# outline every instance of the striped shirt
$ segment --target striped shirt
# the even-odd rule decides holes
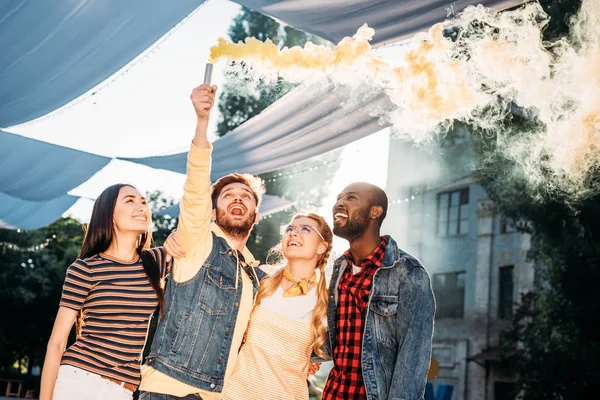
[[[257,400],[270,399],[305,400],[309,398],[307,382],[311,351],[311,345],[314,339],[311,324],[312,313],[317,301],[317,289],[313,288],[304,296],[284,297],[284,290],[279,286],[273,295],[264,299],[253,311],[247,330],[246,340],[240,350],[233,374],[225,383],[223,394],[223,400]]]
[[[68,365],[121,381],[138,385],[140,381],[140,364],[149,326],[150,319],[158,304],[157,297],[144,270],[141,259],[133,262],[127,262],[115,259],[102,253],[89,258],[76,260],[67,270],[60,306],[83,312],[83,326],[81,334],[73,345],[66,350],[63,356],[61,365]],[[163,278],[169,273],[163,248],[152,248],[151,252],[157,261]]]

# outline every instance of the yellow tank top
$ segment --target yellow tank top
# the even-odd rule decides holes
[[[223,398],[229,400],[262,400],[266,399],[299,400],[307,400],[309,395],[307,381],[313,336],[311,330],[310,325],[284,315],[261,305],[255,308],[251,316],[247,332],[246,340],[240,350],[235,368],[230,378],[225,383]]]

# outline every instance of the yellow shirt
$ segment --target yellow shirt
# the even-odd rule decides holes
[[[183,196],[180,206],[180,212],[178,228],[178,237],[182,242],[187,258],[175,260],[172,276],[176,282],[183,282],[190,279],[196,275],[212,250],[213,242],[211,231],[220,237],[224,238],[233,249],[234,247],[221,229],[215,224],[210,222],[212,207],[210,193],[210,167],[212,146],[206,149],[198,148],[192,143],[188,156],[187,173]],[[202,390],[168,376],[147,365],[142,365],[141,370],[141,378],[140,390],[182,397],[192,394],[198,394],[205,400],[215,400],[223,398],[220,393]],[[235,366],[238,354],[253,306],[252,282],[245,272],[240,268],[242,279],[242,293],[224,379],[227,380],[232,373]],[[248,265],[254,267],[258,264],[248,249],[244,248],[242,254]]]

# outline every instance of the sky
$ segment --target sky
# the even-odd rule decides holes
[[[195,116],[189,97],[191,90],[202,82],[210,47],[216,43],[219,37],[227,37],[228,27],[241,8],[236,4],[225,0],[209,0],[148,50],[107,80],[58,111],[22,125],[11,127],[8,131],[60,145],[110,157],[142,157],[183,152],[187,150],[194,132]],[[183,191],[184,175],[113,159],[107,166],[82,185],[72,190],[70,194],[83,197],[66,213],[84,222],[89,219],[94,199],[108,186],[117,183],[131,183],[143,192],[161,190],[166,196],[179,199]],[[379,171],[387,171],[388,131],[384,131],[346,146],[342,156],[341,165],[325,204],[332,204],[338,192],[351,181],[364,180],[385,187],[386,176]],[[360,167],[356,161],[373,151],[383,155],[369,168]],[[221,87],[223,64],[216,64],[213,73],[213,83]],[[214,112],[208,134],[215,138],[217,116]],[[320,212],[330,218],[330,206]]]

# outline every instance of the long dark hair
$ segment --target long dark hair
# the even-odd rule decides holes
[[[81,249],[78,258],[87,258],[101,253],[107,250],[112,242],[115,236],[113,217],[115,207],[120,189],[126,186],[134,188],[133,186],[126,184],[115,184],[105,189],[96,200],[93,209],[90,221],[85,231],[85,235]],[[137,245],[136,251],[140,257],[146,274],[157,296],[159,307],[161,317],[162,317],[164,302],[164,293],[162,289],[161,281],[160,268],[155,258],[149,250],[152,243],[152,229],[149,227],[148,231],[140,235]]]

